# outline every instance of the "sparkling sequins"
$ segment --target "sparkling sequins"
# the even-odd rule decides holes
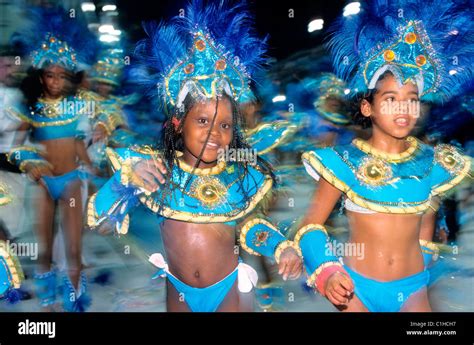
[[[211,208],[216,206],[224,201],[227,194],[227,190],[225,186],[216,178],[208,176],[198,176],[193,182],[190,189],[192,196],[199,200],[203,205],[203,206]]]
[[[366,184],[374,186],[379,186],[384,184],[391,179],[393,175],[391,167],[386,162],[381,159],[374,157],[367,156],[362,159],[361,165],[358,170],[356,175],[359,180]]]
[[[453,147],[449,145],[441,144],[435,147],[435,158],[437,162],[452,174],[457,174],[463,169],[464,165],[464,160],[461,154]]]

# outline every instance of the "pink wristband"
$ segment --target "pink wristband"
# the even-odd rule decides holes
[[[332,274],[336,272],[340,272],[345,274],[348,275],[347,271],[340,265],[339,264],[335,264],[325,268],[320,272],[316,278],[315,283],[316,288],[322,296],[325,296],[325,289],[326,283],[328,279]]]

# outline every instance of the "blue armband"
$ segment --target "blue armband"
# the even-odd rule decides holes
[[[50,163],[45,160],[40,154],[39,150],[33,147],[25,146],[14,148],[8,153],[8,161],[12,164],[16,166],[23,172],[25,172],[25,168],[26,164],[46,165],[51,167]]]
[[[139,203],[138,195],[141,192],[136,188],[130,185],[125,185],[121,180],[122,169],[118,169],[114,174],[104,185],[100,190],[91,197],[88,204],[87,215],[88,226],[93,229],[100,225],[103,221],[108,220],[115,224],[115,229],[118,234],[125,234],[128,232],[129,220],[128,212]]]
[[[253,255],[261,255],[274,258],[277,263],[279,263],[279,259],[281,254],[286,248],[291,247],[300,255],[299,248],[291,241],[287,240],[285,236],[278,231],[278,229],[269,222],[260,218],[255,218],[247,222],[242,226],[240,234],[240,243],[243,249]]]
[[[317,224],[308,224],[302,228],[296,233],[294,241],[300,248],[303,258],[304,265],[309,276],[307,283],[310,286],[315,285],[319,274],[325,269],[335,265],[340,267],[343,270],[338,258],[334,253],[333,249],[329,241],[329,236],[324,226]]]

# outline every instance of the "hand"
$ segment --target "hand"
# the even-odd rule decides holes
[[[42,176],[52,176],[53,174],[51,170],[50,166],[49,166],[45,164],[26,164],[25,169],[26,172],[30,179],[34,181],[36,181],[40,180]]]
[[[144,188],[149,191],[156,192],[159,188],[159,184],[163,184],[166,182],[165,175],[167,172],[167,170],[161,159],[157,159],[141,160],[135,164],[132,168],[132,173],[130,178],[130,182],[134,185],[139,188]]]
[[[349,297],[353,294],[354,286],[352,280],[345,274],[341,272],[334,272],[328,279],[326,283],[325,292],[326,297],[329,301],[335,305],[346,305],[349,301]]]
[[[290,247],[285,249],[282,253],[280,257],[279,268],[279,274],[282,275],[284,281],[285,280],[289,279],[293,280],[297,279],[301,274],[302,270],[302,261],[297,252],[292,248]]]

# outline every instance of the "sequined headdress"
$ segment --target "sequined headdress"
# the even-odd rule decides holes
[[[340,18],[333,27],[328,46],[332,53],[334,67],[338,76],[348,81],[352,92],[361,92],[374,88],[379,77],[386,71],[391,71],[401,84],[411,80],[417,84],[420,96],[427,100],[446,100],[458,94],[473,76],[473,61],[474,48],[473,29],[474,13],[468,1],[460,0],[374,0],[363,4],[358,14]]]
[[[91,79],[93,80],[102,82],[117,86],[120,83],[120,79],[122,75],[124,53],[123,49],[117,48],[111,48],[102,50],[99,54],[99,58],[92,68],[90,74]]]
[[[27,15],[29,23],[21,32],[13,34],[12,39],[12,43],[20,48],[23,53],[29,54],[32,60],[31,63],[34,68],[40,69],[52,64],[61,66],[68,70],[75,72],[82,69],[92,61],[96,48],[96,39],[93,34],[89,31],[86,23],[80,15],[79,11],[69,12],[60,7],[45,8],[41,7],[29,9]]]
[[[234,4],[226,0],[211,2],[192,0],[186,8],[182,17],[177,16],[165,23],[145,23],[144,28],[148,37],[137,43],[135,57],[138,61],[136,67],[149,71],[142,74],[138,82],[144,86],[151,97],[158,95],[160,107],[169,115],[173,115],[183,102],[187,94],[191,93],[194,97],[208,99],[224,92],[238,102],[248,101],[253,97],[250,88],[251,77],[265,62],[263,55],[266,49],[266,40],[257,38],[253,29],[253,20],[248,11],[245,1]]]

